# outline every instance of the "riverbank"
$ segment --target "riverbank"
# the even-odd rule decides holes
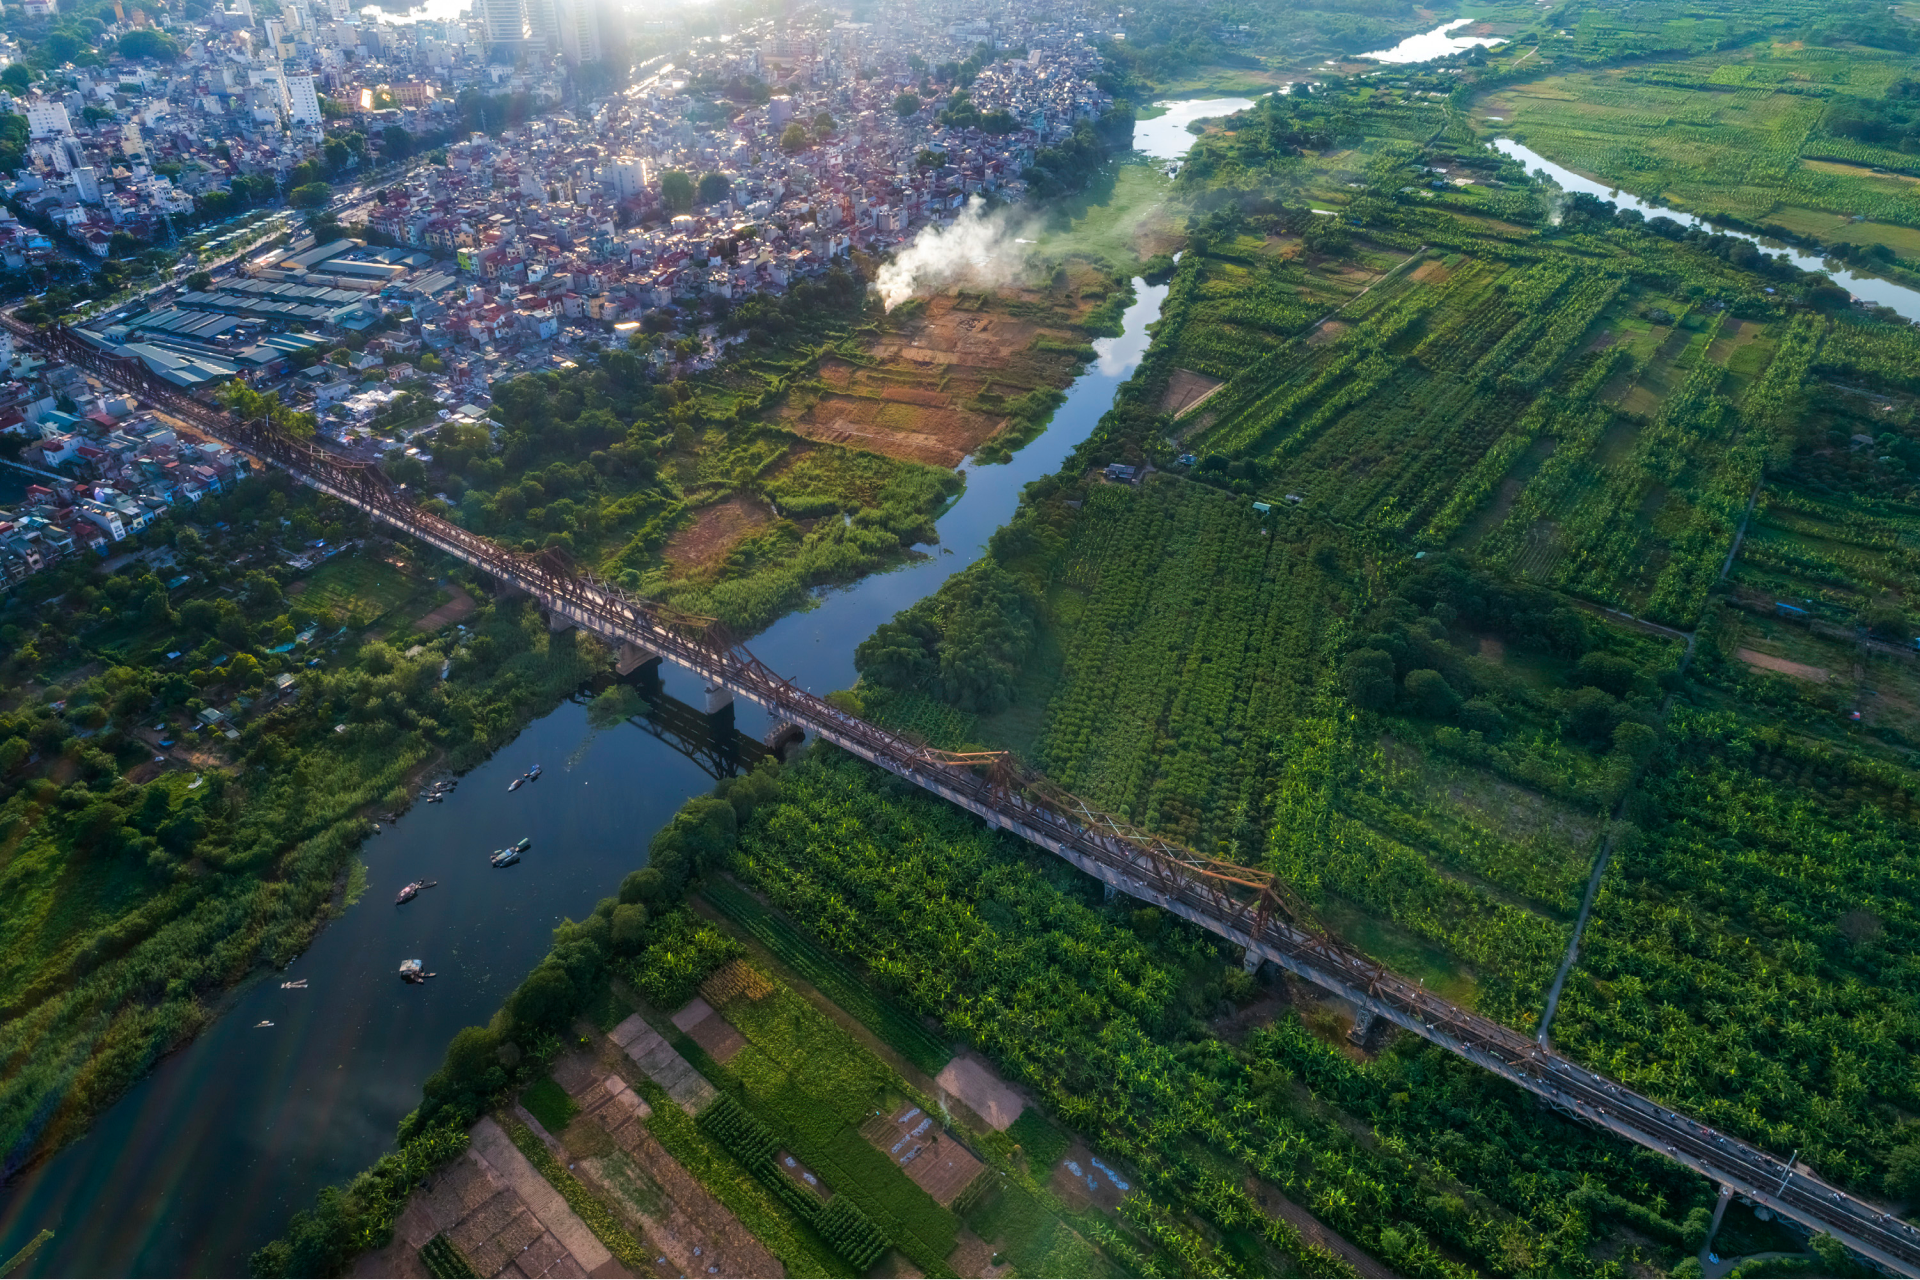
[[[0,1247],[51,1222],[108,1221],[108,1231],[62,1231],[34,1262],[43,1274],[237,1272],[249,1251],[324,1184],[343,1180],[383,1150],[454,1029],[483,1019],[539,955],[555,922],[589,915],[595,895],[644,858],[643,837],[712,780],[713,744],[687,746],[651,719],[595,734],[578,706],[565,706],[521,732],[508,759],[498,755],[467,777],[451,801],[416,808],[366,850],[373,897],[335,920],[286,972],[312,978],[305,992],[263,983],[241,994],[233,1012],[159,1065],[78,1142],[14,1183],[0,1221]],[[1144,346],[1164,288],[1137,284],[1119,322],[1121,337],[1094,340],[1095,365],[1078,378],[1037,438],[1003,465],[975,470],[965,491],[936,520],[933,541],[895,572],[806,594],[810,609],[788,615],[753,642],[762,659],[819,693],[853,683],[850,642],[967,563],[1017,504],[1020,485],[1055,470],[1112,401],[1113,390]],[[493,873],[483,859],[509,832],[534,836],[535,848],[516,869]],[[392,966],[417,955],[441,975],[423,988],[401,988]],[[380,897],[404,879],[436,879],[440,885],[398,910]],[[696,683],[668,670],[663,692],[693,706],[703,701]],[[536,761],[547,766],[542,780],[508,796],[504,783]],[[758,711],[741,706],[735,725],[752,737],[765,730]],[[149,1212],[156,1177],[169,1188],[163,1215]],[[487,921],[485,945],[473,942],[479,920]],[[197,1116],[186,1128],[159,1117]]]
[[[1696,227],[1750,243],[1785,259],[1801,271],[1827,275],[1862,301],[1888,308],[1905,319],[1920,323],[1920,288],[1909,287],[1887,278],[1832,265],[1824,255],[1809,254],[1783,242],[1770,240],[1749,231],[1715,224],[1710,217],[1701,217],[1644,200],[1625,189],[1576,172],[1550,160],[1511,138],[1494,138],[1493,144],[1502,154],[1525,164],[1530,171],[1545,172],[1562,190],[1587,194],[1648,218],[1666,218],[1684,227]]]

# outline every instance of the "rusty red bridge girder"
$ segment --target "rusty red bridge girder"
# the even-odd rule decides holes
[[[1565,1114],[1666,1155],[1758,1205],[1837,1238],[1856,1253],[1899,1275],[1920,1276],[1920,1231],[1878,1207],[1731,1135],[1699,1124],[1538,1044],[1529,1036],[1454,1004],[1387,970],[1331,936],[1282,882],[1264,871],[1228,864],[1143,832],[1016,768],[1000,753],[955,754],[934,750],[840,710],[775,673],[708,621],[638,597],[555,554],[515,552],[421,508],[377,467],[233,415],[152,374],[140,360],[115,355],[62,326],[36,330],[8,315],[0,318],[17,339],[141,399],[201,431],[538,600],[551,617],[571,622],[618,646],[630,645],[675,663],[834,744],[1064,859],[1117,892],[1153,903],[1242,948],[1250,961],[1267,961],[1353,1004],[1362,1016],[1401,1027],[1506,1079]]]

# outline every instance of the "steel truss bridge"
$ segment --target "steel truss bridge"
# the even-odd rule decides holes
[[[184,421],[193,428],[307,484],[535,599],[555,626],[578,625],[620,650],[623,671],[658,657],[703,677],[714,697],[732,693],[761,705],[777,721],[789,722],[1056,855],[1115,891],[1154,904],[1244,949],[1249,970],[1266,961],[1356,1006],[1362,1026],[1381,1022],[1411,1032],[1511,1082],[1562,1113],[1665,1155],[1719,1184],[1723,1200],[1735,1195],[1838,1240],[1857,1254],[1899,1275],[1920,1276],[1920,1229],[1824,1181],[1802,1163],[1787,1163],[1731,1135],[1718,1132],[1576,1064],[1504,1025],[1450,1003],[1336,941],[1284,884],[1266,873],[1221,862],[1122,823],[1018,768],[1003,754],[960,755],[934,750],[848,714],[777,675],[712,623],[632,595],[551,551],[533,554],[510,550],[421,508],[377,468],[277,431],[264,422],[243,422],[151,374],[139,360],[114,356],[61,327],[39,330],[0,316],[18,339]]]

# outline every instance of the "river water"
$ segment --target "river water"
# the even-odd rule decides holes
[[[1576,173],[1550,161],[1512,139],[1500,138],[1493,143],[1500,152],[1523,162],[1532,170],[1545,171],[1563,190],[1586,193],[1612,202],[1619,208],[1636,210],[1646,217],[1662,216],[1688,227],[1696,226],[1748,241],[1777,256],[1784,256],[1801,270],[1823,272],[1858,298],[1890,308],[1909,321],[1920,321],[1920,292],[1878,277],[1840,267],[1830,267],[1820,257],[1743,232],[1717,227],[1695,216],[1649,203],[1621,189]]]
[[[1134,147],[1141,153],[1162,160],[1175,160],[1185,155],[1195,138],[1187,129],[1195,121],[1229,114],[1250,108],[1254,103],[1241,97],[1198,100],[1169,100],[1152,104],[1164,113],[1151,119],[1137,121],[1134,128]]]
[[[560,919],[583,916],[644,860],[647,840],[685,801],[715,781],[701,761],[732,739],[675,742],[630,724],[596,734],[576,701],[535,722],[487,763],[465,777],[449,803],[418,806],[362,850],[370,887],[286,971],[243,988],[212,1027],[142,1080],[79,1141],[5,1188],[0,1206],[0,1258],[8,1258],[44,1227],[57,1232],[24,1275],[244,1275],[247,1257],[326,1184],[347,1180],[391,1147],[394,1132],[458,1028],[484,1022],[544,952]],[[816,693],[853,684],[853,650],[875,627],[981,556],[988,536],[1014,514],[1023,485],[1055,471],[1090,432],[1143,354],[1168,289],[1138,281],[1121,337],[1095,341],[1098,359],[1070,388],[1046,430],[1005,465],[968,468],[966,490],[937,523],[939,541],[900,569],[817,594],[814,607],[781,620],[750,643],[763,662]],[[1182,129],[1152,131],[1143,124],[1140,151],[1161,161],[1183,155],[1193,138]],[[535,843],[519,866],[496,872],[484,861],[491,850],[523,834]],[[662,673],[665,693],[699,706],[702,682],[668,665]],[[769,727],[760,709],[742,701],[734,710],[739,731],[756,739]],[[395,970],[408,957],[439,975],[423,987],[401,985]],[[1180,105],[1186,119],[1238,110],[1242,100]],[[439,881],[410,904],[395,907],[393,893],[414,878]],[[511,794],[506,784],[538,762],[544,776]],[[281,980],[309,979],[305,991],[282,990]]]
[[[1429,61],[1469,48],[1504,43],[1508,37],[1470,37],[1449,35],[1454,29],[1476,22],[1474,18],[1460,18],[1428,31],[1408,37],[1393,47],[1354,56],[1384,63],[1400,65]]]

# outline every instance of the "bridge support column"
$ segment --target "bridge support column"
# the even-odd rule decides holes
[[[1242,962],[1243,971],[1250,975],[1256,975],[1264,961],[1262,956],[1256,951],[1250,947],[1244,951]]]
[[[625,678],[640,668],[651,664],[656,667],[662,660],[661,656],[641,646],[628,642],[623,642],[619,650],[615,668],[618,675]]]
[[[734,694],[723,686],[717,685],[707,685],[704,691],[704,711],[710,716],[730,711],[734,702]]]
[[[1719,1194],[1706,1236],[1699,1252],[1704,1259],[1712,1247],[1713,1242],[1728,1206],[1734,1194],[1734,1189],[1729,1185],[1724,1184],[1719,1187]]]
[[[1103,881],[1104,900],[1111,901],[1119,892],[1117,886],[1110,882]]]
[[[1348,1035],[1349,1042],[1364,1048],[1379,1024],[1377,1016],[1370,1010],[1362,1009],[1358,1011],[1354,1025]]]
[[[548,625],[551,633],[562,633],[575,628],[577,624],[571,619],[557,611],[548,611]]]

